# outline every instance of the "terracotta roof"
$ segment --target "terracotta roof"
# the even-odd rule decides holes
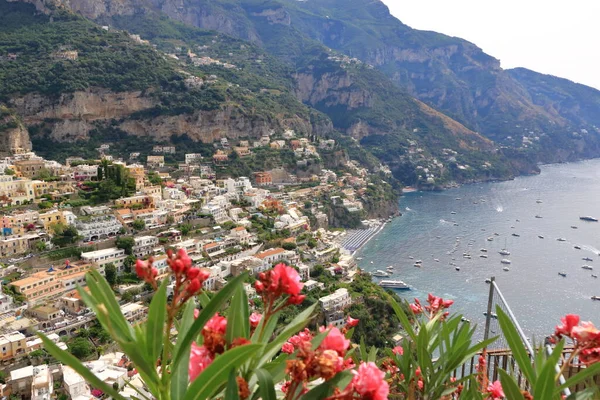
[[[237,227],[232,229],[235,231],[242,231],[246,229],[245,227],[241,226]]]
[[[284,252],[286,251],[282,248],[275,248],[273,249],[267,250],[256,255],[257,258],[262,259],[263,259],[270,256]]]
[[[213,248],[219,245],[219,243],[215,242],[211,242],[213,243],[209,243],[203,246],[204,250],[205,249]]]

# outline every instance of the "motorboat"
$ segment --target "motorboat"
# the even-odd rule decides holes
[[[511,264],[511,261],[508,259],[502,259],[501,262],[503,264]]]
[[[577,245],[574,245],[574,248],[580,250],[581,250],[581,246]]]
[[[565,242],[567,240],[564,238],[557,238],[556,240],[561,242]]]
[[[485,279],[485,283],[490,284],[491,284],[491,279],[487,278]]]
[[[421,268],[422,266],[422,264],[420,263],[414,263],[413,266],[416,267]]]
[[[506,266],[502,268],[504,269],[502,270],[506,271],[510,271],[510,268]]]
[[[472,259],[472,256],[470,255],[469,255],[462,256],[466,259]]]
[[[364,258],[362,257],[357,257],[356,260],[358,261],[360,261]]]
[[[544,218],[540,215],[535,215],[535,218],[540,219]]]
[[[484,254],[482,254],[481,253],[480,258],[488,258],[488,255]]]
[[[580,220],[592,222],[598,222],[598,219],[594,217],[590,216],[582,216],[584,217],[579,217]]]
[[[571,226],[572,229],[578,229],[578,227],[576,226]]]
[[[371,274],[373,275],[371,276],[380,277],[386,277],[390,276],[390,273],[387,272],[382,270],[377,270]]]
[[[599,300],[600,302],[600,296],[592,296],[591,299],[594,300]]]
[[[420,264],[422,263],[422,260],[416,260],[415,263]]]
[[[538,238],[543,239],[544,239],[544,236],[542,235],[538,235]]]
[[[580,268],[587,270],[593,270],[593,267],[588,265],[584,265]]]
[[[394,266],[391,265],[386,268],[388,271],[393,271],[394,270]]]
[[[536,203],[540,204],[541,202],[542,204],[542,200],[538,200],[540,199],[536,200]]]
[[[484,248],[480,249],[481,252],[487,252],[488,250]]]
[[[457,212],[453,211],[449,213],[452,215],[455,215],[456,213]]]
[[[436,258],[436,259],[433,260],[436,262],[440,262],[440,260]]]
[[[489,237],[485,240],[489,241],[493,241],[493,237]]]
[[[498,233],[494,233],[495,236],[500,236],[500,234]]]
[[[414,259],[414,257],[412,256],[407,257],[410,259]]]
[[[568,275],[564,272],[559,272],[558,275],[564,277],[565,277]]]
[[[460,271],[460,267],[456,266],[455,269],[456,271]]]
[[[583,259],[581,260],[588,261],[592,262],[593,260],[594,259],[587,257],[583,257],[585,258],[581,258]]]
[[[599,277],[595,274],[590,275],[594,278],[598,278]]]
[[[382,280],[379,282],[379,286],[383,288],[397,289],[402,290],[409,290],[410,288],[411,287],[404,282],[400,280]]]
[[[372,264],[374,264],[374,261],[369,262]]]

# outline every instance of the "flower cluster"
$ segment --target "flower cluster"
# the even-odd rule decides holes
[[[280,263],[270,270],[259,274],[258,279],[255,283],[256,292],[262,296],[266,308],[272,313],[274,312],[273,307],[276,301],[283,296],[287,296],[287,304],[301,304],[304,300],[306,296],[299,294],[303,287],[300,276],[295,269],[284,264]]]
[[[445,300],[430,293],[428,296],[427,301],[428,305],[423,306],[419,300],[420,299],[415,298],[415,303],[410,305],[412,312],[416,315],[420,314],[427,313],[428,318],[433,318],[437,313],[449,308],[454,302],[453,300]],[[444,312],[441,318],[444,318],[450,313]]]
[[[555,336],[558,340],[563,337],[567,337],[573,340],[575,347],[574,354],[578,355],[580,361],[584,364],[588,365],[600,362],[600,330],[595,327],[591,322],[580,322],[580,318],[578,315],[570,314],[560,319],[562,324],[557,326],[555,332]]]
[[[487,387],[486,392],[492,400],[499,400],[504,398],[505,396],[500,381],[496,381],[492,383]]]

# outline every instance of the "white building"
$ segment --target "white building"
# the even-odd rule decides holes
[[[117,218],[111,215],[107,215],[105,216],[93,218],[87,221],[78,220],[76,227],[79,233],[82,237],[84,241],[94,241],[116,235],[122,228],[121,224],[117,219]]]
[[[252,189],[252,185],[248,177],[240,177],[237,179],[228,178],[225,182],[225,186],[228,193],[240,194]]]
[[[2,289],[2,285],[0,285],[0,314],[4,313],[11,310],[14,306],[13,302],[13,298],[3,293]]]
[[[99,270],[104,270],[107,264],[112,263],[116,267],[118,272],[122,272],[124,267],[124,261],[126,257],[125,250],[114,247],[106,249],[89,252],[82,253],[81,258],[84,262],[88,262],[97,265]]]
[[[186,164],[190,164],[199,163],[202,159],[203,158],[201,154],[199,153],[189,153],[185,154],[185,162]]]
[[[65,390],[68,394],[71,399],[76,399],[80,396],[91,396],[91,392],[84,378],[76,372],[72,368],[67,366],[63,366],[63,386]]]
[[[133,255],[138,258],[140,258],[153,253],[153,249],[158,245],[159,241],[157,237],[148,235],[146,236],[139,236],[134,238]]]
[[[320,298],[319,302],[322,308],[326,325],[333,325],[337,327],[345,326],[345,320],[344,309],[352,304],[352,300],[347,289],[345,288],[340,288],[330,295]]]
[[[148,307],[144,306],[140,301],[136,303],[128,303],[120,306],[121,311],[126,320],[130,323],[136,323],[141,321],[145,319],[147,313]]]
[[[227,211],[230,206],[229,202],[226,197],[219,195],[221,196],[216,196],[202,208],[202,213],[211,215],[214,219],[216,223],[221,223],[229,220]]]

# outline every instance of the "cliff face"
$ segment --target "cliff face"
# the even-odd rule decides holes
[[[17,123],[17,127],[0,129],[0,156],[4,157],[7,156],[18,153],[31,151],[32,145],[28,132],[21,123]]]

